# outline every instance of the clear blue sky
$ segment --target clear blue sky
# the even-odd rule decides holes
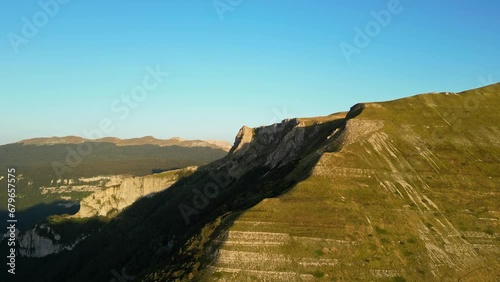
[[[396,13],[377,30],[372,12],[388,11],[389,0],[328,1],[324,0],[241,0],[220,0],[216,6],[222,9],[227,5],[236,4],[227,11],[218,13],[212,0],[108,0],[73,0],[59,6],[57,11],[48,15],[40,5],[52,0],[2,0],[0,6],[0,78],[2,105],[0,116],[0,144],[36,137],[74,135],[82,136],[84,131],[98,128],[101,120],[108,117],[115,128],[107,135],[125,138],[152,135],[158,138],[177,136],[185,138],[234,140],[234,136],[242,125],[256,126],[268,124],[285,118],[323,115],[346,110],[357,102],[387,100],[431,91],[461,91],[500,80],[500,16],[500,1],[440,0],[401,0]],[[112,103],[123,95],[129,95],[134,87],[141,84],[149,66],[168,72],[169,76],[125,117],[112,109]],[[367,26],[372,28],[368,46],[358,45],[359,50],[347,60],[340,46],[342,42],[355,47],[356,26],[364,31]],[[23,17],[39,29],[31,35]]]

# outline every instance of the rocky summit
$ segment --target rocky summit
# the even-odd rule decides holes
[[[459,93],[430,93],[387,102],[356,104],[350,111],[323,117],[289,119],[273,125],[255,128],[243,127],[238,134],[234,145],[225,157],[197,169],[151,197],[143,197],[119,213],[74,247],[41,259],[25,258],[19,279],[42,281],[109,281],[116,278],[116,273],[133,281],[350,281],[357,280],[382,281],[500,281],[500,131],[499,127],[500,83],[484,87]]]

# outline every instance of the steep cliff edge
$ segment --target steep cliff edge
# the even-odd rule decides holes
[[[58,253],[64,250],[71,250],[79,243],[86,238],[89,234],[81,234],[76,238],[72,238],[70,242],[61,242],[61,235],[57,233],[49,226],[45,224],[42,224],[24,232],[18,234],[18,246],[19,254],[22,256],[38,258]]]
[[[82,218],[96,216],[113,216],[132,204],[140,198],[153,196],[155,194],[166,189],[181,178],[189,175],[195,172],[198,167],[190,167],[182,169],[174,170],[152,175],[141,177],[126,178],[119,185],[98,191],[80,201],[80,211],[74,216]]]
[[[95,192],[81,201],[78,213],[72,216],[57,216],[49,218],[47,223],[34,226],[33,228],[23,232],[19,232],[17,236],[19,252],[21,256],[38,258],[59,253],[65,250],[71,250],[78,244],[93,233],[98,231],[101,226],[100,221],[104,218],[112,217],[142,197],[151,197],[160,192],[168,188],[179,179],[190,175],[196,171],[197,167],[187,167],[187,168],[169,171],[143,177],[136,177],[121,179],[117,185]],[[72,223],[79,226],[79,232],[64,232],[71,227]],[[66,226],[61,228],[61,222]],[[63,231],[59,233],[54,228]]]

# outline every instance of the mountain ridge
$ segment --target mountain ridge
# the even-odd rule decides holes
[[[35,145],[39,146],[61,144],[78,144],[86,142],[111,143],[120,146],[154,145],[157,145],[162,147],[171,146],[198,147],[205,147],[220,148],[229,151],[231,145],[229,142],[220,140],[188,140],[177,137],[166,139],[158,139],[152,136],[147,136],[136,138],[121,139],[116,137],[105,137],[97,139],[89,139],[77,136],[71,136],[55,137],[45,137],[25,139],[14,143],[14,144]]]

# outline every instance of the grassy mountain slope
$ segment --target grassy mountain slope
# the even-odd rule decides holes
[[[222,245],[205,280],[247,281],[274,280],[301,281],[311,279],[330,281],[374,280],[389,281],[457,281],[498,281],[500,277],[500,225],[500,133],[499,128],[500,84],[458,94],[427,94],[384,103],[369,103],[359,116],[347,123],[346,137],[342,151],[324,153],[308,179],[300,183],[290,192],[277,198],[269,199],[242,213],[217,243]]]
[[[429,280],[494,281],[499,279],[500,155],[498,110],[500,106],[500,83],[458,94],[428,94],[382,103],[357,104],[347,113],[317,118],[286,120],[279,124],[252,129],[243,127],[227,157],[201,168],[191,176],[183,179],[155,197],[138,201],[73,250],[43,259],[27,260],[19,266],[25,269],[18,278],[42,281],[108,281],[121,272],[140,281],[285,281],[348,281],[357,280],[402,281]]]

